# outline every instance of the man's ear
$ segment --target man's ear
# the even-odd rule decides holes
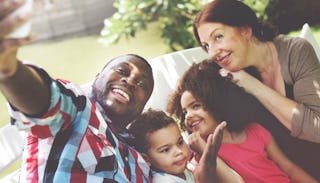
[[[151,166],[151,161],[149,157],[146,153],[141,153],[142,156],[148,165],[149,166]]]

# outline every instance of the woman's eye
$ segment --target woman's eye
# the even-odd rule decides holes
[[[215,41],[220,41],[223,37],[223,35],[221,34],[219,34],[215,36]]]
[[[202,46],[207,52],[209,49],[209,45],[207,44],[203,44]]]

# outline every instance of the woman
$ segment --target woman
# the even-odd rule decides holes
[[[320,138],[320,102],[319,93],[320,89],[319,85],[320,81],[320,64],[312,47],[306,40],[299,38],[293,38],[283,35],[278,35],[270,25],[265,22],[260,22],[253,11],[248,6],[241,2],[236,0],[215,0],[210,3],[199,12],[194,23],[194,35],[198,42],[209,54],[211,59],[215,60],[217,64],[222,66],[221,75],[231,72],[233,82],[242,87],[249,93],[253,95],[266,109],[276,117],[276,122],[263,125],[271,131],[287,155],[299,165],[306,169],[319,179],[320,179],[319,167],[309,166],[315,163],[314,160],[318,159]],[[242,70],[248,67],[253,67],[259,71],[261,77],[261,81]]]

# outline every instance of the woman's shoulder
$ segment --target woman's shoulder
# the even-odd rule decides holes
[[[300,49],[307,46],[308,47],[312,48],[311,44],[305,39],[303,38],[298,37],[294,37],[286,35],[281,34],[277,36],[276,36],[273,41],[278,51],[279,52],[287,50],[289,51],[292,49]]]
[[[301,68],[305,68],[302,70],[307,70],[307,66],[313,67],[316,62],[317,64],[317,58],[314,51],[312,46],[306,39],[298,37],[293,37],[286,35],[279,35],[274,38],[273,42],[276,48],[279,60],[281,67],[282,75],[286,83],[290,84],[294,83],[295,78],[299,77],[298,73],[301,73]]]

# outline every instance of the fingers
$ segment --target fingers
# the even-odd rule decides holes
[[[15,10],[23,4],[27,0],[0,0],[0,19],[1,19],[5,16],[9,14]]]
[[[192,150],[196,152],[200,155],[202,154],[204,149],[206,145],[206,142],[201,138],[203,137],[201,137],[199,132],[195,132],[191,134],[188,137],[189,145]]]
[[[4,1],[3,2],[4,4],[1,2],[0,7],[1,11],[0,28],[0,38],[2,38],[6,35],[14,30],[14,29],[22,24],[28,20],[31,16],[31,11],[24,11],[20,13],[16,13],[16,10],[14,13],[10,13],[14,10],[15,10],[25,2],[25,0],[1,0],[0,1]]]
[[[207,140],[206,146],[205,147],[200,161],[202,161],[205,163],[212,163],[213,161],[216,162],[217,155],[223,138],[223,131],[225,128],[227,124],[224,120],[223,122],[218,125],[213,133],[214,134],[210,134]]]
[[[219,74],[223,77],[227,77],[227,75],[231,72],[223,68],[222,68],[219,70]]]

